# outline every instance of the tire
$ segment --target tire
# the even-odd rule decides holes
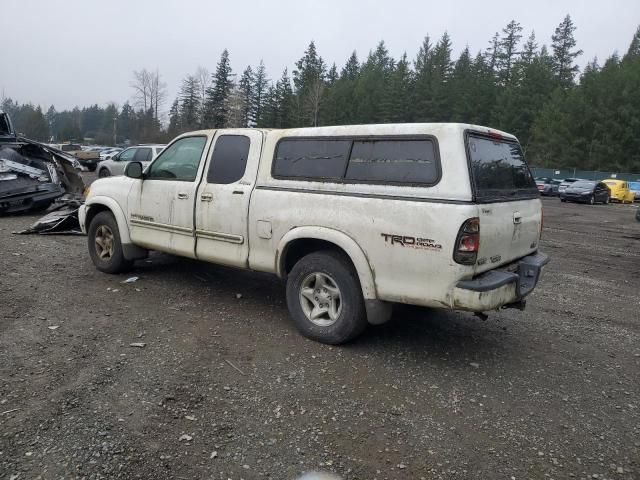
[[[110,172],[105,168],[101,168],[98,174],[99,179],[100,178],[105,178],[110,176]]]
[[[604,204],[609,204],[610,202],[610,198],[608,194],[605,198]]]
[[[592,205],[596,204],[595,203],[595,197],[596,196],[592,195],[589,200],[589,204]]]
[[[88,248],[91,259],[97,269],[105,273],[114,274],[124,272],[131,268],[133,262],[124,258],[122,245],[119,234],[117,223],[111,212],[103,211],[97,214],[92,220],[88,229]],[[100,237],[100,241],[96,240]]]
[[[96,170],[97,166],[98,165],[90,165],[87,167],[90,172],[94,172]]]
[[[563,198],[561,198],[560,200],[561,202],[565,202],[567,201]]]
[[[306,337],[322,343],[336,345],[350,341],[362,333],[368,325],[361,286],[357,274],[350,261],[344,254],[329,250],[325,250],[308,254],[296,263],[287,278],[286,295],[289,312],[298,330]]]

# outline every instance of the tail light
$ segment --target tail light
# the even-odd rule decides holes
[[[473,265],[476,263],[480,240],[480,221],[478,217],[474,217],[466,220],[462,225],[457,236],[456,245],[453,256],[454,262],[464,265]]]

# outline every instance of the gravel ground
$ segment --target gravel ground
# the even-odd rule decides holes
[[[491,314],[486,322],[469,314],[405,307],[397,308],[391,323],[368,330],[362,338],[344,347],[329,347],[298,336],[287,315],[283,284],[271,276],[239,271],[156,253],[136,266],[131,275],[110,276],[96,272],[89,259],[84,236],[16,236],[11,233],[30,225],[38,216],[0,218],[0,479],[123,478],[291,479],[308,470],[331,471],[349,479],[488,479],[559,478],[640,479],[640,224],[633,219],[634,205],[597,206],[562,204],[556,199],[545,199],[545,228],[541,248],[553,257],[525,312],[509,310]],[[133,274],[140,279],[133,283],[121,283]]]

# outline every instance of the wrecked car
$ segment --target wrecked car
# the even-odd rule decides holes
[[[69,198],[82,199],[84,184],[77,171],[79,163],[74,157],[64,152],[35,141],[17,136],[7,113],[0,111],[0,214],[39,210],[49,207],[55,200],[65,195]]]

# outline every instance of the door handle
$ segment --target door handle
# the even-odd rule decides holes
[[[201,201],[207,202],[211,202],[213,199],[213,195],[210,193],[202,193],[200,199],[201,197]]]
[[[187,193],[178,193],[177,196],[178,199],[188,199],[189,197]]]

